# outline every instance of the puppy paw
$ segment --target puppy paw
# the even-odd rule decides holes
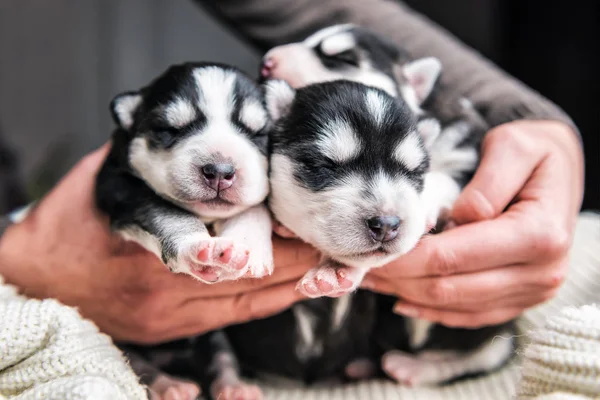
[[[251,252],[249,258],[247,272],[245,276],[252,278],[259,278],[273,274],[274,265],[272,251],[262,251],[262,249],[258,249]]]
[[[360,358],[362,359],[357,359],[349,363],[345,368],[345,374],[348,378],[358,380],[363,380],[372,378],[376,375],[377,371],[376,365],[370,360],[365,358]]]
[[[314,298],[326,296],[329,297],[339,297],[356,289],[364,276],[364,272],[357,268],[349,267],[336,264],[326,264],[309,270],[299,282],[296,288],[307,297]]]
[[[248,270],[248,262],[250,258],[250,252],[245,245],[237,243],[230,239],[215,237],[198,240],[182,247],[178,258],[177,265],[172,269],[176,272],[187,272],[205,283],[214,283],[220,281],[237,279],[244,275]]]
[[[436,385],[442,383],[450,378],[454,375],[452,370],[457,367],[453,361],[453,357],[449,357],[442,354],[426,354],[419,356],[410,355],[399,351],[390,351],[383,356],[382,363],[382,368],[386,374],[398,382],[407,386],[430,385]],[[460,375],[460,370],[458,370],[456,375]]]
[[[164,375],[160,375],[149,388],[150,395],[149,396],[150,400],[196,400],[199,396],[201,392],[199,386],[191,382],[177,379]]]
[[[219,400],[263,400],[263,395],[262,390],[257,386],[248,384],[243,382],[239,382],[234,384],[216,384],[212,391],[213,398]]]

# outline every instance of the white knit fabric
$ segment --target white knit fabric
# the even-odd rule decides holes
[[[532,341],[525,348],[523,355],[522,376],[518,392],[518,399],[527,399],[535,397],[544,398],[541,394],[551,394],[557,391],[572,393],[582,396],[600,396],[600,309],[595,305],[587,305],[579,308],[567,307],[558,315],[550,317],[543,328],[534,330],[527,337]]]
[[[138,380],[108,336],[99,333],[94,324],[81,318],[75,309],[62,305],[54,300],[38,300],[28,299],[18,296],[13,288],[3,283],[0,276],[0,399],[30,400],[37,399],[74,400],[92,399],[97,400],[135,400],[147,398],[145,389],[138,384]]]
[[[523,359],[521,368],[519,358],[501,370],[483,378],[468,380],[440,388],[408,388],[388,382],[366,382],[344,386],[329,386],[313,389],[265,386],[266,400],[378,400],[391,399],[414,400],[527,400],[579,400],[600,399],[600,310],[588,304],[600,302],[600,216],[596,214],[582,214],[577,225],[574,244],[571,254],[571,269],[566,282],[553,300],[527,312],[520,322],[521,332],[530,334],[521,339],[526,346],[519,352]],[[145,391],[108,337],[99,333],[93,323],[82,320],[77,312],[52,300],[29,300],[17,296],[13,288],[3,284],[0,276],[0,400],[61,399],[137,400],[146,398]],[[524,377],[519,385],[520,374]]]

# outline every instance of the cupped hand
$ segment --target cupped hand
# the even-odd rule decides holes
[[[564,279],[568,268],[568,254],[583,192],[583,155],[579,139],[569,127],[559,122],[539,121],[516,121],[496,127],[487,134],[482,147],[482,160],[474,177],[457,200],[452,211],[452,218],[457,227],[435,235],[426,236],[415,249],[395,262],[381,268],[372,270],[363,283],[363,287],[400,297],[394,309],[397,313],[457,327],[478,327],[505,322],[521,314],[524,310],[550,299],[555,293]]]
[[[263,279],[252,279],[208,285],[199,282],[189,276],[170,273],[156,257],[134,243],[123,241],[110,233],[107,218],[96,211],[93,201],[94,178],[109,148],[105,146],[78,163],[70,172],[32,211],[24,221],[9,228],[0,240],[0,273],[8,282],[16,285],[28,296],[40,298],[55,298],[69,305],[76,306],[84,316],[90,318],[104,331],[118,340],[142,343],[154,343],[197,334],[227,325],[274,314],[288,307],[303,297],[295,289],[298,279],[319,261],[317,251],[297,241],[274,239],[275,262],[276,267],[273,275]]]

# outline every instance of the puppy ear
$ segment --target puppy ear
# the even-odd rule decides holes
[[[441,73],[442,69],[441,63],[437,58],[431,57],[427,57],[406,63],[402,68],[403,75],[415,92],[419,105],[423,103],[431,93]]]
[[[428,118],[422,120],[417,123],[417,130],[423,139],[424,144],[426,149],[429,150],[441,132],[441,126],[438,120],[432,118]]]
[[[270,80],[265,85],[265,97],[267,109],[273,121],[276,121],[288,114],[297,92],[286,82],[282,80]]]
[[[137,92],[126,92],[116,96],[110,103],[110,110],[114,121],[119,127],[125,130],[129,130],[133,124],[134,120],[134,113],[139,107],[142,101],[142,96]]]

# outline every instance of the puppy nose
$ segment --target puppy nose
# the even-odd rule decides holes
[[[206,184],[210,187],[216,190],[224,190],[232,186],[235,179],[235,168],[230,164],[207,164],[201,168]]]
[[[398,234],[398,229],[400,225],[400,218],[396,216],[377,216],[367,220],[367,224],[369,228],[372,238],[377,241],[384,242],[390,241],[396,238]]]
[[[272,71],[275,66],[275,62],[272,57],[268,57],[263,60],[260,73],[262,78],[267,78],[271,77]]]

